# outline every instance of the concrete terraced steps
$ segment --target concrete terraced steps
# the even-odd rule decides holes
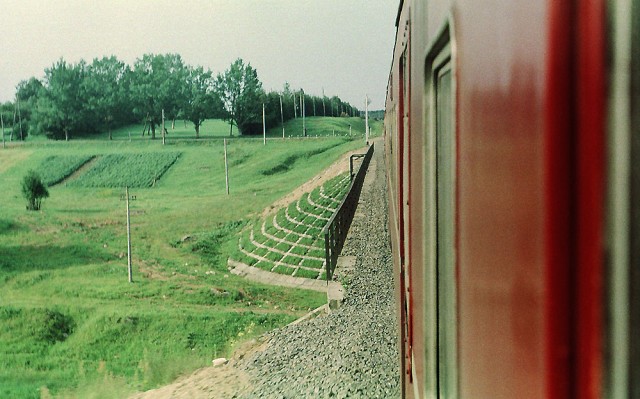
[[[350,183],[348,172],[329,180],[309,193],[304,193],[299,199],[280,209],[273,215],[268,216],[244,231],[239,240],[237,253],[229,259],[229,265],[236,274],[246,275],[248,268],[257,268],[263,271],[298,278],[322,281],[326,279],[325,265],[324,238],[321,234],[322,229],[335,211],[346,194]]]

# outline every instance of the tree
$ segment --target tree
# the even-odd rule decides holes
[[[112,137],[112,131],[113,127],[123,124],[131,120],[130,103],[128,92],[128,80],[130,73],[129,67],[114,56],[96,59],[88,66],[87,75],[83,82],[83,89],[86,99],[84,106],[87,110],[87,117],[94,125],[95,130],[108,130],[110,141]]]
[[[294,119],[295,115],[295,111],[296,103],[295,105],[294,95],[289,83],[285,82],[282,93],[281,92],[283,103],[283,118],[285,122],[291,119]]]
[[[13,138],[13,132],[14,128],[13,119],[15,108],[15,104],[10,102],[5,103],[0,105],[0,113],[2,118],[2,122],[4,129],[2,133],[0,133],[3,135],[2,139],[4,143],[5,137],[5,132],[9,132],[11,141]]]
[[[157,55],[145,54],[142,58],[137,60],[132,73],[131,88],[132,101],[134,105],[134,112],[148,124],[151,132],[152,139],[155,139],[155,130],[161,118],[162,110],[165,110],[165,114],[170,118],[176,118],[181,106],[186,102],[186,93],[185,86],[187,69],[181,57],[176,54]]]
[[[232,136],[234,121],[240,133],[248,131],[250,124],[261,123],[262,111],[262,99],[264,92],[262,88],[262,84],[258,78],[257,72],[249,63],[245,64],[242,59],[238,58],[223,74],[218,74],[215,83],[215,91],[223,102],[225,110],[225,118],[230,124],[230,136]]]
[[[269,128],[281,125],[280,98],[280,93],[272,91],[268,93],[264,96],[265,110],[265,120],[267,128]],[[283,105],[283,112],[284,110],[284,103]]]
[[[38,98],[34,117],[37,121],[37,129],[53,138],[63,138],[68,141],[72,132],[76,133],[83,129],[87,121],[84,104],[86,103],[82,90],[82,82],[86,74],[86,63],[82,60],[76,65],[69,64],[61,59],[45,72],[46,88]]]
[[[223,116],[224,107],[221,100],[213,91],[213,81],[211,71],[206,71],[201,67],[197,68],[189,68],[189,72],[186,85],[188,90],[187,101],[183,107],[184,117],[193,123],[196,133],[196,138],[199,138],[201,124],[208,118],[213,117],[219,117]]]
[[[23,177],[22,186],[22,193],[27,201],[27,210],[32,210],[36,211],[40,209],[42,199],[49,197],[49,193],[40,176],[35,171],[31,170]]]
[[[22,129],[23,138],[31,134],[33,121],[32,118],[33,111],[36,107],[38,98],[41,96],[45,89],[41,81],[33,77],[29,79],[21,81],[16,87],[16,99],[15,108],[20,108],[20,114],[18,123],[22,122],[22,127],[18,126],[18,130]]]

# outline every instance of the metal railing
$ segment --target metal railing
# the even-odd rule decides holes
[[[326,274],[327,281],[332,280],[338,257],[342,249],[357,207],[367,169],[374,151],[374,145],[372,144],[366,154],[355,155],[350,158],[350,165],[351,183],[347,194],[322,230],[325,240]],[[353,169],[352,162],[354,157],[363,157],[363,160],[358,171],[354,176],[352,170]]]

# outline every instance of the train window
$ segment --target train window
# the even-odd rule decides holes
[[[455,77],[447,27],[433,47],[426,64],[426,128],[427,158],[432,160],[426,165],[428,169],[426,174],[431,176],[425,185],[427,218],[431,222],[425,224],[430,231],[425,231],[425,237],[431,237],[431,255],[427,255],[426,264],[426,272],[434,282],[425,290],[433,292],[429,297],[435,302],[431,312],[431,318],[436,326],[430,333],[435,336],[427,344],[427,351],[434,352],[426,357],[436,364],[430,368],[433,382],[427,381],[426,388],[427,392],[437,392],[437,395],[427,394],[444,398],[458,398],[457,298],[456,269],[456,188],[455,92]]]
[[[456,307],[455,258],[455,239],[454,162],[454,145],[452,94],[452,72],[449,62],[437,71],[436,82],[436,213],[437,258],[436,262],[437,272],[438,370],[438,384],[441,397],[455,397],[457,364]]]

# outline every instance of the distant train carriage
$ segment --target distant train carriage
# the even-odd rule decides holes
[[[404,398],[640,398],[640,0],[406,0],[399,4],[396,41],[386,99],[385,140],[390,196],[390,227],[397,279]]]

